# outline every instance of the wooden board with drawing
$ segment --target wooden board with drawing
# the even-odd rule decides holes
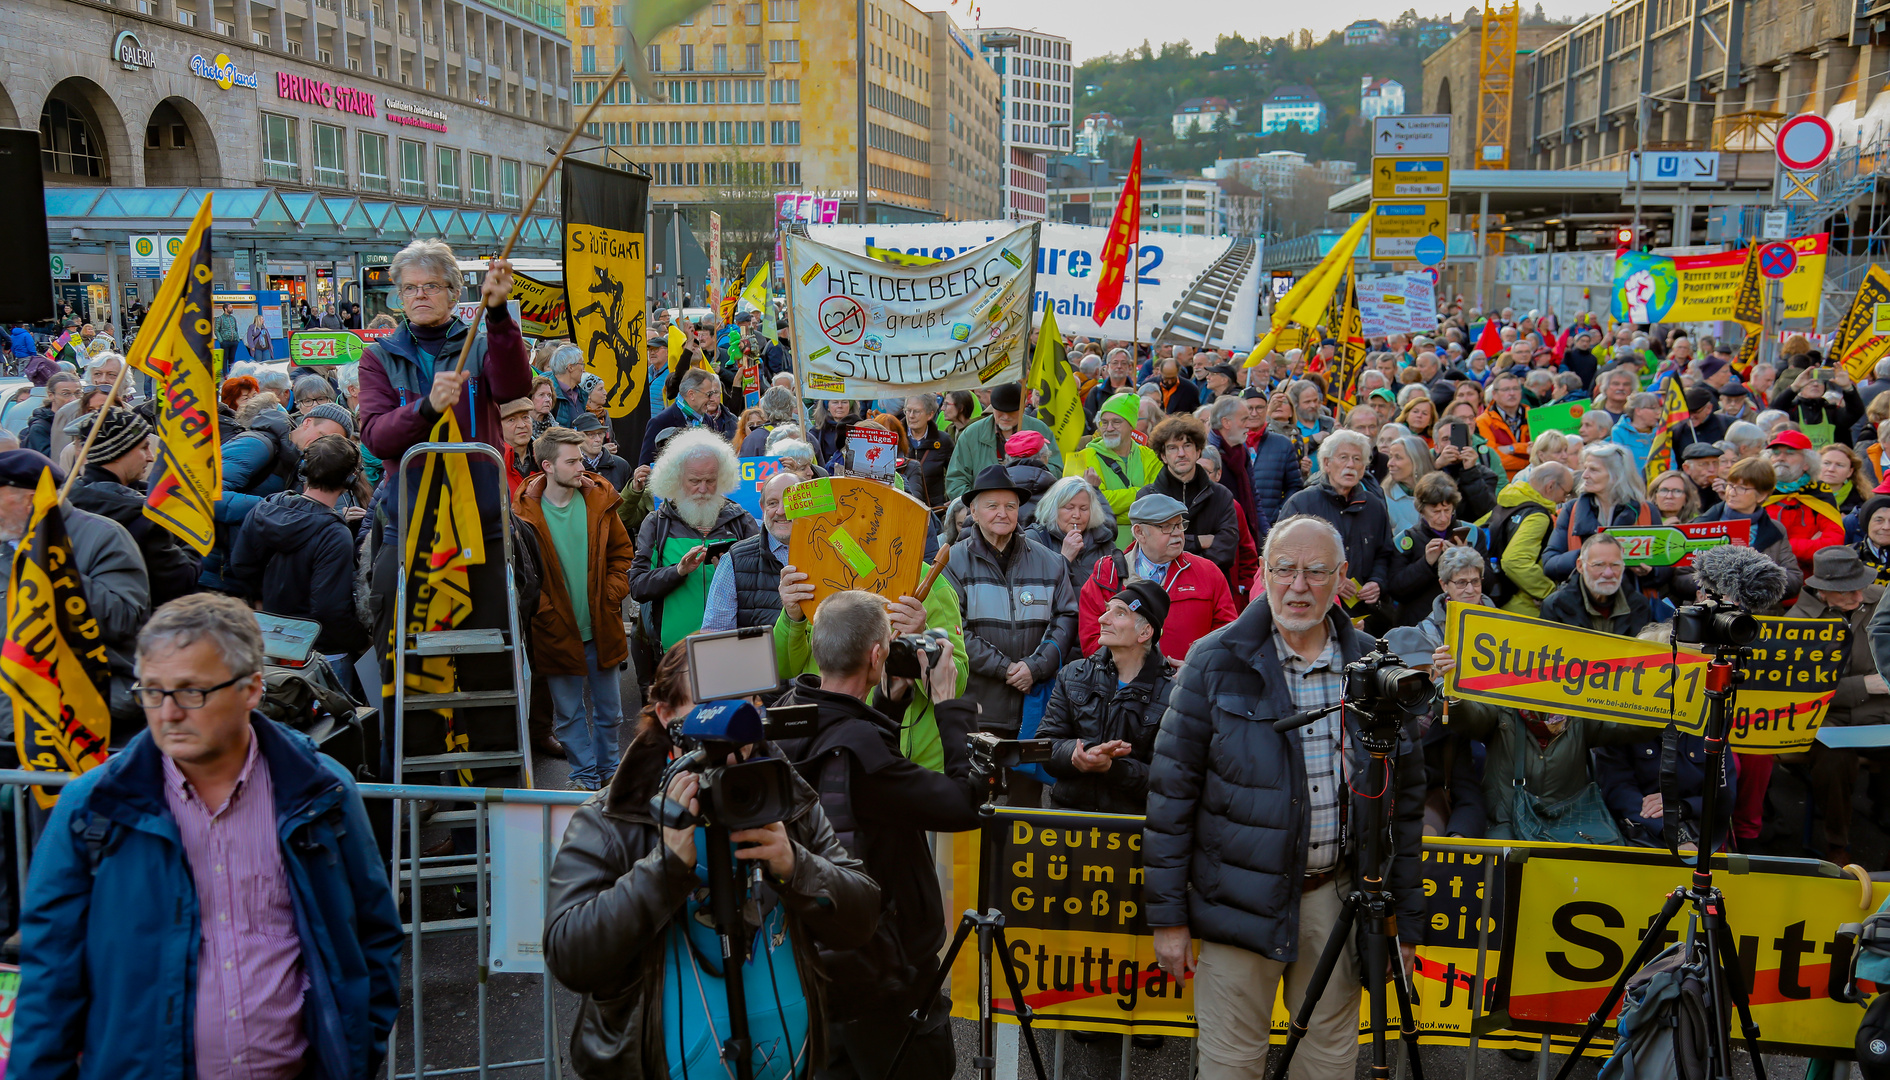
[[[789,563],[807,574],[816,591],[814,601],[806,607],[808,616],[832,592],[861,588],[892,600],[913,593],[923,572],[928,513],[924,504],[889,485],[850,477],[835,477],[802,482],[789,489],[784,508],[794,525],[789,544]]]

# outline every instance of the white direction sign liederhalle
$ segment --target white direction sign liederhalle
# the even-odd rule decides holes
[[[1374,118],[1372,149],[1374,156],[1435,156],[1446,157],[1450,154],[1451,116],[1447,115],[1403,115]]]

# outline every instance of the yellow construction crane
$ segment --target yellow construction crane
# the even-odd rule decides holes
[[[1515,62],[1519,38],[1520,0],[1499,6],[1485,0],[1481,30],[1476,136],[1473,146],[1474,169],[1508,169]]]

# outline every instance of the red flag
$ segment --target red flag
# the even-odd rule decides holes
[[[1475,348],[1484,352],[1485,356],[1494,363],[1502,348],[1502,340],[1497,325],[1497,320],[1492,316],[1486,320],[1484,327],[1476,343]]]
[[[1109,232],[1100,255],[1100,263],[1093,317],[1099,327],[1105,323],[1120,301],[1125,276],[1139,238],[1141,141],[1138,137],[1132,158],[1130,170],[1109,227]]]

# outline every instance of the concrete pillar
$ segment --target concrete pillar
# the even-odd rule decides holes
[[[457,6],[457,31],[459,39],[460,63],[459,96],[463,99],[470,97],[470,73],[467,61],[471,58],[473,51],[470,35],[471,23],[465,5],[462,3]]]
[[[287,0],[276,0],[275,6],[271,9],[270,18],[271,48],[277,50],[287,52],[287,40],[286,18],[283,5]],[[164,0],[167,4],[170,0]]]
[[[445,0],[432,0],[437,29],[437,44],[435,50],[435,91],[444,94],[448,92],[448,60],[447,39],[448,35],[446,17]]]
[[[348,16],[345,2],[336,13],[336,24],[334,32],[334,63],[342,70],[349,70],[349,61],[352,55],[349,44],[348,25]],[[239,0],[246,4],[248,0]]]
[[[418,90],[425,90],[425,75],[427,51],[425,6],[423,0],[411,0],[410,9],[410,28],[414,43],[413,86]]]
[[[232,0],[233,8],[232,19],[234,30],[234,38],[238,45],[248,49],[253,44],[251,40],[252,23],[251,0]]]
[[[359,0],[363,6],[362,12],[364,24],[362,72],[369,77],[375,76],[378,62],[377,32],[378,28],[375,24],[374,0]]]

